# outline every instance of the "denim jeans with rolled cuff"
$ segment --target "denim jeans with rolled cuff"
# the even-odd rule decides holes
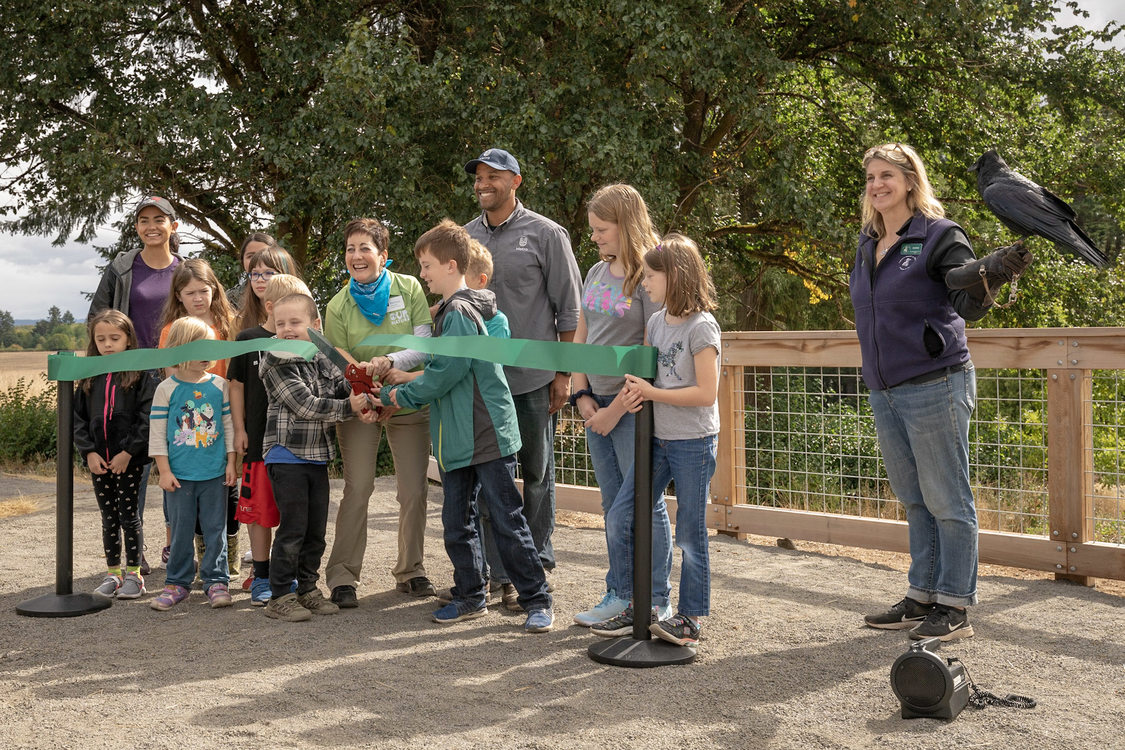
[[[902,505],[908,522],[911,563],[909,568],[907,596],[921,602],[932,602],[961,607],[977,603],[978,521],[969,479],[968,425],[976,402],[976,372],[971,366],[923,383],[906,383],[887,389],[869,393],[879,442],[891,488]]]

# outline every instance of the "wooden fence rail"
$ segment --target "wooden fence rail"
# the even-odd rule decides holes
[[[1084,329],[970,329],[967,337],[976,369],[1037,369],[1043,371],[1047,386],[1047,474],[1048,534],[1038,535],[982,530],[978,546],[982,562],[1055,572],[1056,576],[1088,584],[1093,577],[1125,579],[1125,545],[1094,541],[1093,501],[1094,495],[1092,388],[1094,370],[1125,370],[1125,328],[1092,328]],[[718,460],[708,508],[708,526],[726,534],[754,534],[902,552],[909,550],[906,522],[754,505],[747,502],[744,384],[747,369],[763,372],[773,368],[858,368],[862,361],[855,331],[803,331],[799,332],[733,332],[723,333],[719,393],[721,429],[718,442]],[[597,488],[561,484],[557,486],[558,508],[601,514],[601,499]],[[675,499],[669,499],[670,513],[675,514]],[[438,476],[431,460],[431,476]]]

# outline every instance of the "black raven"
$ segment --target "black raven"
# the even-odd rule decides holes
[[[1011,169],[995,150],[988,150],[969,168],[977,173],[977,187],[986,205],[1004,225],[1023,237],[1035,235],[1051,240],[1059,247],[1083,259],[1097,268],[1105,268],[1109,263],[1108,257],[1103,253],[1075,222],[1076,214],[1070,206],[1051,192]]]

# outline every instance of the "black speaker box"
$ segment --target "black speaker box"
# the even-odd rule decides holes
[[[907,652],[898,657],[891,668],[891,688],[900,701],[902,718],[935,718],[953,720],[969,702],[969,683],[963,666],[960,662],[950,663],[933,653],[941,643],[937,638],[929,638],[912,644]]]

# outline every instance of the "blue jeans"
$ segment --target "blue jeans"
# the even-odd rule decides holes
[[[513,397],[522,445],[517,454],[523,483],[523,509],[527,524],[544,569],[553,570],[556,564],[551,538],[554,529],[556,512],[554,444],[557,416],[549,414],[550,396],[550,383],[536,390]]]
[[[453,596],[457,600],[463,600],[473,607],[483,606],[485,602],[485,585],[482,549],[477,526],[477,509],[473,500],[475,485],[479,482],[481,489],[479,496],[481,502],[489,505],[493,533],[499,555],[508,577],[517,590],[519,603],[526,611],[551,607],[551,596],[547,593],[545,574],[523,513],[523,501],[515,484],[514,477],[516,463],[515,456],[507,456],[483,463],[443,472],[441,478],[444,496],[442,515],[445,549],[454,568]]]
[[[221,476],[212,479],[196,481],[180,479],[180,489],[165,494],[167,512],[171,526],[171,549],[166,571],[166,583],[190,588],[194,577],[194,539],[197,517],[202,528],[205,549],[199,572],[205,591],[214,583],[229,584],[226,538],[227,489]]]
[[[671,480],[675,482],[677,505],[675,541],[682,553],[677,609],[679,613],[695,617],[708,615],[710,611],[710,578],[709,553],[706,520],[706,508],[711,478],[716,468],[717,436],[711,435],[700,438],[681,440],[654,439],[653,456],[654,527],[659,517],[664,519],[664,526],[660,537],[654,528],[653,551],[653,604],[660,607],[669,601],[672,560],[671,546],[666,542],[669,535],[667,508],[662,494]]]
[[[589,429],[585,430],[587,446],[602,499],[603,515],[606,519],[606,537],[609,565],[606,577],[606,590],[627,599],[632,591],[633,523],[633,500],[632,491],[619,499],[625,505],[619,518],[619,528],[611,530],[608,519],[626,481],[632,486],[635,448],[635,414],[625,413],[609,435],[603,436]],[[607,407],[616,396],[591,395],[600,409]],[[623,566],[621,560],[628,560]],[[623,572],[628,578],[622,578]]]
[[[911,559],[907,596],[919,601],[964,606],[976,603],[978,522],[969,480],[968,429],[976,398],[976,372],[971,368],[923,384],[905,384],[869,393],[880,445],[890,485],[905,510],[908,523]]]
[[[634,584],[635,472],[630,467],[613,502],[604,515],[609,554],[610,572],[616,580],[615,596],[624,599],[633,599]],[[668,483],[667,479],[659,486],[654,476],[653,492],[652,541],[651,587],[653,607],[663,607],[668,604],[670,595],[671,537],[670,523],[663,492]]]

